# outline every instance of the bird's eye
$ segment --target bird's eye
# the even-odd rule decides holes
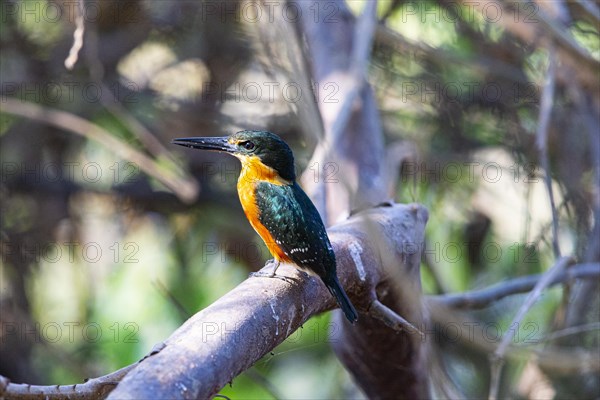
[[[241,144],[243,148],[249,151],[253,150],[255,148],[255,144],[253,142],[249,141],[244,141],[246,142],[242,142]]]

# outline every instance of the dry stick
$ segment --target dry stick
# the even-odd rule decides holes
[[[68,112],[52,109],[28,102],[8,98],[3,100],[1,111],[10,114],[27,118],[48,124],[74,133],[100,143],[123,159],[131,161],[139,165],[140,169],[157,179],[176,194],[183,202],[190,203],[196,199],[199,189],[197,184],[194,180],[186,179],[159,165],[156,161],[135,149],[112,135],[105,129],[87,120]]]
[[[164,147],[155,135],[126,109],[110,89],[102,81],[98,81],[102,91],[102,94],[107,93],[110,95],[111,99],[105,99],[104,96],[100,96],[100,102],[111,114],[120,119],[139,140],[148,151],[156,157],[163,157],[171,163],[178,171],[182,175],[186,174],[176,163],[172,153]]]
[[[378,300],[373,300],[368,311],[369,315],[383,322],[385,325],[398,332],[405,330],[410,333],[419,335],[422,340],[425,336],[424,333],[417,328],[412,324],[385,305]]]
[[[542,369],[561,375],[589,373],[598,373],[600,369],[600,361],[594,352],[584,351],[580,349],[548,345],[539,351],[523,345],[509,345],[506,352],[506,358],[520,362],[524,362],[533,358]],[[487,337],[485,324],[481,324],[471,319],[465,313],[457,313],[453,310],[438,304],[431,304],[429,308],[434,321],[441,326],[446,326],[450,324],[470,327],[464,334],[459,335],[459,341],[473,349],[484,354],[494,353],[497,348],[496,344]],[[538,339],[534,339],[534,343],[540,343]]]
[[[564,337],[578,334],[596,330],[600,330],[600,323],[596,322],[597,323],[590,323],[582,325],[574,326],[567,328],[555,331],[541,338],[539,341],[541,343],[549,342]],[[531,345],[533,344],[525,344],[525,346]]]
[[[558,219],[552,185],[548,155],[547,141],[548,137],[548,128],[552,111],[555,88],[555,55],[553,45],[549,45],[549,63],[546,80],[540,103],[540,109],[538,127],[536,134],[536,145],[540,154],[540,158],[545,177],[545,182],[549,197],[550,205],[552,213],[552,227],[553,233],[552,244],[555,257],[559,258],[561,255],[558,239]]]
[[[479,309],[484,308],[506,297],[531,291],[544,276],[544,274],[536,274],[513,279],[479,290],[464,293],[433,296],[429,296],[428,303],[432,304],[441,305],[455,309]],[[591,263],[589,264],[579,264],[571,267],[567,270],[555,275],[549,286],[575,279],[590,278],[600,278],[600,263]]]
[[[541,295],[544,289],[549,286],[558,274],[561,273],[572,260],[572,257],[562,257],[543,275],[534,288],[532,292],[530,292],[525,301],[511,322],[510,326],[518,325],[528,311]],[[497,399],[501,373],[504,362],[504,358],[511,340],[511,335],[505,335],[500,344],[491,357],[491,378],[489,398],[491,400]]]
[[[9,395],[11,399],[27,400],[32,399],[38,399],[42,400],[51,399],[104,399],[114,388],[120,381],[136,364],[132,364],[109,374],[104,376],[87,380],[86,383],[66,385],[50,385],[46,386],[10,383],[8,379],[0,376],[0,398],[5,398],[4,395]]]
[[[68,56],[65,60],[64,65],[68,70],[72,70],[74,66],[78,59],[79,52],[83,45],[83,37],[85,29],[84,20],[84,9],[83,0],[78,0],[76,10],[77,8],[77,14],[75,18],[75,22],[76,28],[73,35],[74,40]]]

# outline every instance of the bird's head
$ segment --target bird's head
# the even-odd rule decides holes
[[[243,166],[250,165],[254,163],[259,162],[263,165],[274,170],[282,178],[287,181],[293,182],[295,179],[295,174],[293,153],[287,144],[277,135],[266,131],[248,130],[244,130],[227,137],[199,137],[181,138],[173,140],[171,143],[192,148],[225,152],[233,155],[241,160]]]

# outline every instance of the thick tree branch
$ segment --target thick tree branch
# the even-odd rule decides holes
[[[248,279],[217,301],[191,318],[164,342],[165,346],[160,352],[144,360],[128,374],[111,394],[109,398],[209,398],[240,373],[248,368],[300,327],[310,316],[336,307],[333,299],[319,280],[305,275],[290,265],[284,264],[277,270],[282,279],[254,277]],[[427,213],[420,205],[397,205],[368,210],[331,229],[330,235],[338,261],[338,274],[342,283],[360,313],[366,311],[376,297],[377,288],[389,273],[385,268],[386,257],[403,260],[403,269],[418,271],[419,252],[413,252],[422,242]],[[413,356],[403,359],[409,363],[420,354],[408,334],[396,334],[404,340],[403,352]],[[420,301],[416,300],[405,305],[411,312],[403,316],[417,326],[421,321],[412,320],[420,315]],[[360,327],[363,323],[383,325],[379,320],[372,321],[365,313],[360,315],[358,325],[342,330],[342,334]],[[403,365],[400,359],[393,363],[403,370],[420,370],[412,365]],[[397,249],[390,255],[386,252],[390,248]],[[343,319],[335,324],[347,324]],[[350,371],[357,375],[359,371]]]

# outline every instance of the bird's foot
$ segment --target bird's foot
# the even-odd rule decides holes
[[[273,265],[273,269],[270,273],[268,272],[259,271],[251,273],[250,274],[251,277],[265,277],[272,278],[279,277],[280,276],[276,276],[276,271],[280,265],[280,261],[273,259],[272,259],[268,261],[267,265]]]

